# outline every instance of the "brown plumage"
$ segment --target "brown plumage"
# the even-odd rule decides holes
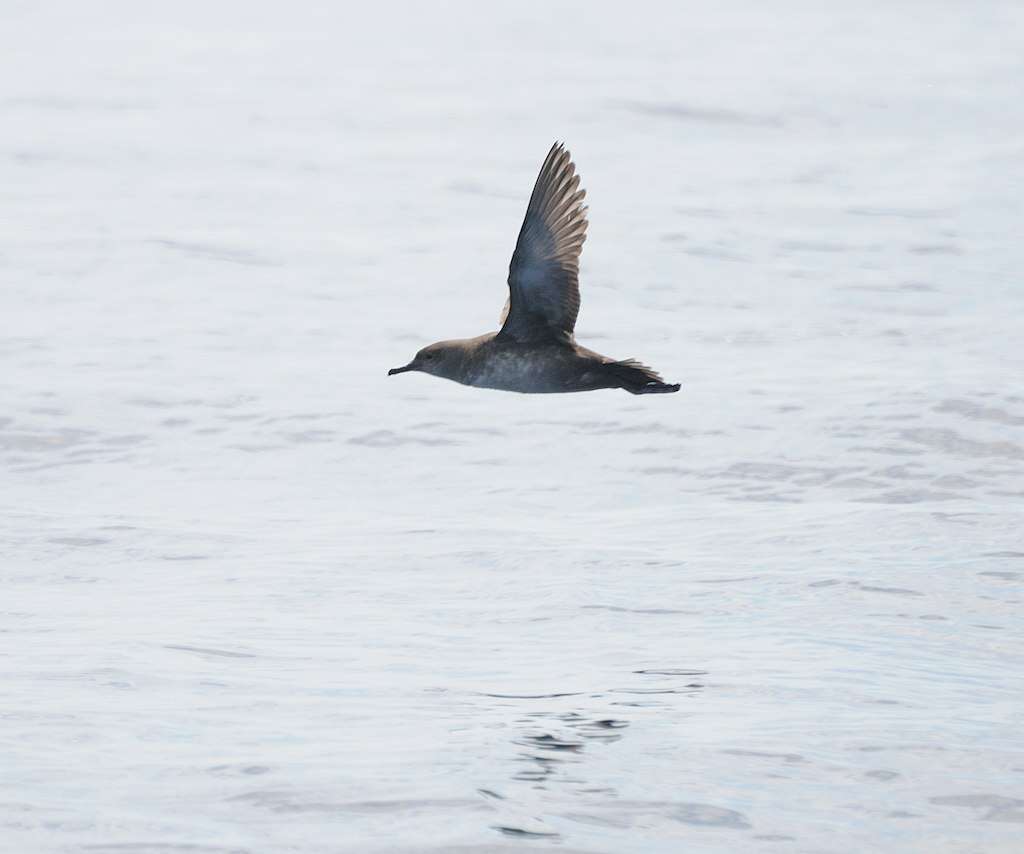
[[[388,375],[410,371],[428,373],[468,385],[529,393],[571,392],[620,387],[635,394],[676,392],[680,384],[666,384],[656,372],[634,360],[615,361],[579,345],[573,335],[580,304],[578,279],[579,259],[587,228],[585,194],[568,151],[557,142],[547,155],[536,180],[509,268],[509,293],[499,331],[472,338],[439,342],[422,349],[408,365],[390,370]]]
[[[586,208],[582,203],[587,193],[578,188],[580,181],[568,152],[556,143],[549,152],[538,175],[510,264],[508,281],[510,292],[501,332],[522,341],[543,338],[550,334],[572,336],[580,305],[578,280],[579,260],[587,229]]]

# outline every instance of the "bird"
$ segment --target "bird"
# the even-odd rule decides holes
[[[657,372],[634,359],[614,360],[576,343],[574,329],[580,306],[579,260],[588,225],[585,195],[571,155],[562,142],[555,142],[542,164],[532,192],[510,264],[508,280],[509,293],[500,319],[501,329],[472,338],[439,341],[421,349],[408,364],[387,371],[389,376],[409,372],[420,372],[475,387],[526,393],[561,393],[620,388],[633,394],[670,393],[679,391],[680,383],[666,383]]]

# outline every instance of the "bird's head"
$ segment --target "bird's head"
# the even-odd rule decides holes
[[[388,376],[411,371],[417,371],[451,379],[461,366],[462,351],[458,346],[459,342],[441,341],[422,348],[407,365],[389,370]]]

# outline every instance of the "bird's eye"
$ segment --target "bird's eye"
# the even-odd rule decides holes
[[[427,354],[423,357],[427,360],[431,360],[434,358],[433,354]]]

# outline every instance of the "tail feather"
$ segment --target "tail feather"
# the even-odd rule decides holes
[[[654,370],[633,359],[614,361],[605,364],[605,369],[611,377],[618,381],[618,386],[633,394],[664,393],[676,392],[680,390],[680,384],[665,383],[662,377]]]

